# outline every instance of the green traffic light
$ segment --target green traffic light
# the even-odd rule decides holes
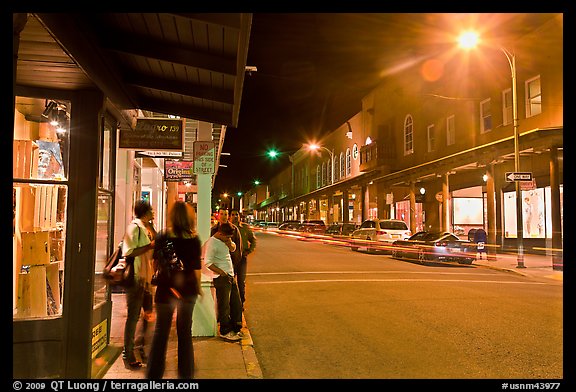
[[[267,153],[270,158],[276,158],[278,155],[279,154],[278,151],[274,150],[269,150],[271,151],[267,151],[269,152]]]

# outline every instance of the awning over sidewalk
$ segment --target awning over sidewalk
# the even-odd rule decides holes
[[[14,14],[14,34],[20,34],[16,80],[17,85],[59,89],[73,89],[97,87],[121,110],[137,109],[175,115],[187,118],[235,127],[238,122],[252,19],[252,14],[236,13],[199,14],[165,13],[60,13]]]

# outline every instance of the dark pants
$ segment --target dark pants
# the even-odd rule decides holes
[[[140,315],[143,301],[144,291],[145,290],[144,286],[136,282],[132,287],[126,288],[127,317],[126,318],[124,332],[124,342],[123,359],[129,362],[135,362],[136,358],[134,354],[134,340],[136,329]]]
[[[245,284],[247,269],[247,256],[242,256],[240,262],[235,268],[235,274],[237,278],[237,282],[240,298],[243,307],[245,300]]]
[[[180,378],[193,378],[194,372],[194,357],[192,337],[192,318],[196,297],[191,298],[193,299],[179,300],[175,299],[168,303],[156,303],[156,324],[153,336],[147,367],[147,379],[162,379],[165,368],[166,356],[168,341],[171,329],[173,315],[175,309],[177,309],[176,328],[178,340],[178,374]]]
[[[220,325],[220,334],[224,335],[231,331],[238,332],[241,330],[242,324],[242,305],[236,281],[232,277],[220,276],[213,280],[216,291],[217,307],[217,319]]]

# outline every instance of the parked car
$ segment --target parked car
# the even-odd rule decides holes
[[[280,230],[294,231],[295,230],[299,227],[300,223],[300,221],[296,220],[289,220],[282,222],[278,228]]]
[[[358,242],[353,241],[351,245],[351,250],[356,251],[361,247],[366,246],[368,251],[377,250],[389,252],[392,243],[396,240],[409,238],[412,234],[404,221],[393,219],[370,219],[364,221],[357,230],[352,233],[351,238],[354,240],[375,241],[377,243],[371,247],[369,243],[365,245]]]
[[[324,234],[326,230],[326,226],[323,221],[319,220],[307,220],[300,224],[297,230],[303,232],[317,234]]]
[[[430,262],[457,262],[461,264],[472,264],[476,257],[476,253],[475,244],[467,240],[462,240],[453,233],[445,232],[430,232],[422,231],[415,234],[409,238],[404,240],[398,240],[393,243],[392,254],[392,258],[405,259],[412,259],[417,260],[423,264]]]
[[[354,223],[350,223],[334,222],[327,227],[325,234],[336,236],[340,236],[349,237],[358,227],[358,225]]]

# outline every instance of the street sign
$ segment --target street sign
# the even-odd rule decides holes
[[[532,173],[530,172],[507,172],[506,171],[505,176],[507,182],[526,181],[532,181]]]
[[[206,141],[195,141],[193,144],[193,168],[194,174],[215,174],[215,143]]]

